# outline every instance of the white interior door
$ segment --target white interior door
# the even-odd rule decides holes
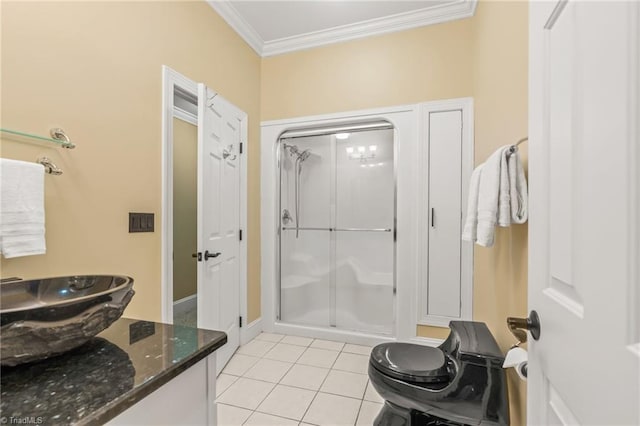
[[[199,170],[198,177],[199,198],[198,203],[198,247],[202,255],[198,277],[198,327],[224,331],[228,338],[227,344],[217,351],[217,374],[224,367],[239,345],[240,291],[240,242],[239,238],[240,216],[240,159],[239,154],[241,114],[233,105],[202,84],[198,84],[198,140],[200,152],[198,163]]]
[[[639,258],[638,169],[638,38],[639,7],[637,2],[532,2],[530,12],[530,203],[529,306],[538,312],[541,325],[540,339],[529,343],[528,423],[532,425],[574,424],[627,425],[640,424],[640,343],[638,271]]]

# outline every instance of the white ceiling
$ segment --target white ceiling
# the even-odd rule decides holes
[[[474,15],[477,0],[280,0],[208,0],[209,4],[239,33],[256,52],[262,56],[269,56],[359,38],[402,30],[469,17]]]

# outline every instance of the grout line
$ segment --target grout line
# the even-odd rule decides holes
[[[360,404],[354,425],[357,425],[358,421],[359,420],[362,409],[362,407],[364,400],[361,400]]]
[[[310,403],[307,407],[300,421],[300,422],[311,423],[304,420],[309,410],[313,404],[316,398],[319,393],[319,391],[316,391]]]
[[[231,386],[233,386],[241,376],[237,376],[231,375],[230,376],[235,378],[235,380],[223,391],[218,395],[215,396],[215,402],[217,402],[217,399],[223,395],[226,391],[228,391]],[[217,393],[218,383],[218,377],[216,377],[216,391]]]

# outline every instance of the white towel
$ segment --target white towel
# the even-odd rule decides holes
[[[506,160],[506,152],[510,146],[503,146],[491,155],[484,165],[480,178],[478,201],[478,220],[476,241],[480,246],[490,247],[494,245],[495,227],[498,223],[501,226],[508,226],[510,222],[509,195],[508,186],[509,181]]]
[[[517,151],[508,157],[508,165],[510,184],[511,218],[514,223],[521,224],[525,223],[528,218],[528,193],[527,184],[519,154]]]
[[[476,168],[471,177],[469,190],[466,220],[462,236],[463,240],[475,242],[481,246],[490,247],[494,244],[496,226],[506,227],[510,226],[512,222],[521,224],[527,221],[527,186],[521,162],[517,152],[510,155],[510,146],[508,145],[500,148],[491,155],[487,161]]]
[[[7,258],[31,255],[44,254],[46,250],[45,241],[44,186],[44,168],[41,164],[5,159],[0,159],[0,252]]]
[[[482,163],[475,168],[471,176],[470,180],[468,198],[466,219],[462,235],[462,239],[466,241],[475,242],[476,240],[477,225],[478,221],[477,213],[479,190],[480,177],[484,163]]]

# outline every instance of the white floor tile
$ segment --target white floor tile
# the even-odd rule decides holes
[[[313,401],[303,420],[307,422],[319,425],[336,426],[340,426],[347,425],[351,426],[355,423],[360,406],[361,401],[356,399],[322,393],[318,393],[316,397]]]
[[[367,401],[363,401],[361,406],[356,424],[358,426],[369,426],[373,425],[374,420],[382,408],[384,404]]]
[[[291,345],[282,343],[278,343],[263,357],[270,359],[282,361],[287,362],[295,362],[302,354],[305,350],[305,348],[300,346]]]
[[[339,353],[340,352],[322,349],[312,348],[308,348],[302,355],[298,360],[297,363],[307,365],[326,368],[331,368]]]
[[[293,420],[262,413],[254,412],[244,425],[255,426],[297,426],[298,422]]]
[[[341,351],[345,344],[341,342],[332,341],[326,340],[316,339],[311,343],[310,347],[315,348],[330,350]]]
[[[329,393],[361,399],[363,398],[368,380],[368,376],[363,374],[354,373],[345,371],[331,370],[329,373],[320,390],[322,392]]]
[[[287,418],[301,420],[307,409],[315,396],[316,392],[282,385],[277,385],[257,409],[257,411]]]
[[[312,425],[308,423],[301,422],[299,425],[300,426],[314,426],[316,425]]]
[[[295,364],[288,372],[280,382],[281,384],[318,391],[330,369],[304,365]]]
[[[250,410],[223,404],[217,404],[217,417],[219,426],[241,426],[249,417],[253,412]]]
[[[229,387],[217,400],[220,403],[255,410],[273,388],[275,385],[271,383],[244,378],[239,378],[236,382]]]
[[[267,341],[254,339],[245,345],[240,347],[236,353],[253,356],[260,357],[264,356],[265,354],[274,347],[276,343]]]
[[[286,336],[280,341],[283,343],[294,345],[303,346],[307,347],[308,346],[312,343],[313,339],[311,338],[295,336]]]
[[[359,345],[351,344],[346,344],[342,350],[345,352],[363,355],[369,356],[371,353],[372,347],[368,346]]]
[[[281,341],[284,336],[284,335],[281,334],[269,333],[264,332],[260,334],[254,339],[272,342],[277,342]]]
[[[372,402],[384,403],[384,399],[380,396],[373,386],[371,382],[369,381],[367,385],[366,392],[365,390],[364,400]]]
[[[238,376],[241,376],[255,364],[260,358],[236,353],[232,357],[223,370],[222,373]]]
[[[245,376],[243,377],[275,383],[279,382],[291,367],[293,364],[291,363],[267,359],[261,359],[243,375]]]
[[[369,357],[364,355],[360,355],[342,352],[338,358],[333,366],[334,369],[353,372],[363,374],[367,374],[369,361]]]
[[[230,386],[238,379],[238,377],[222,373],[216,378],[216,397],[220,395]]]

